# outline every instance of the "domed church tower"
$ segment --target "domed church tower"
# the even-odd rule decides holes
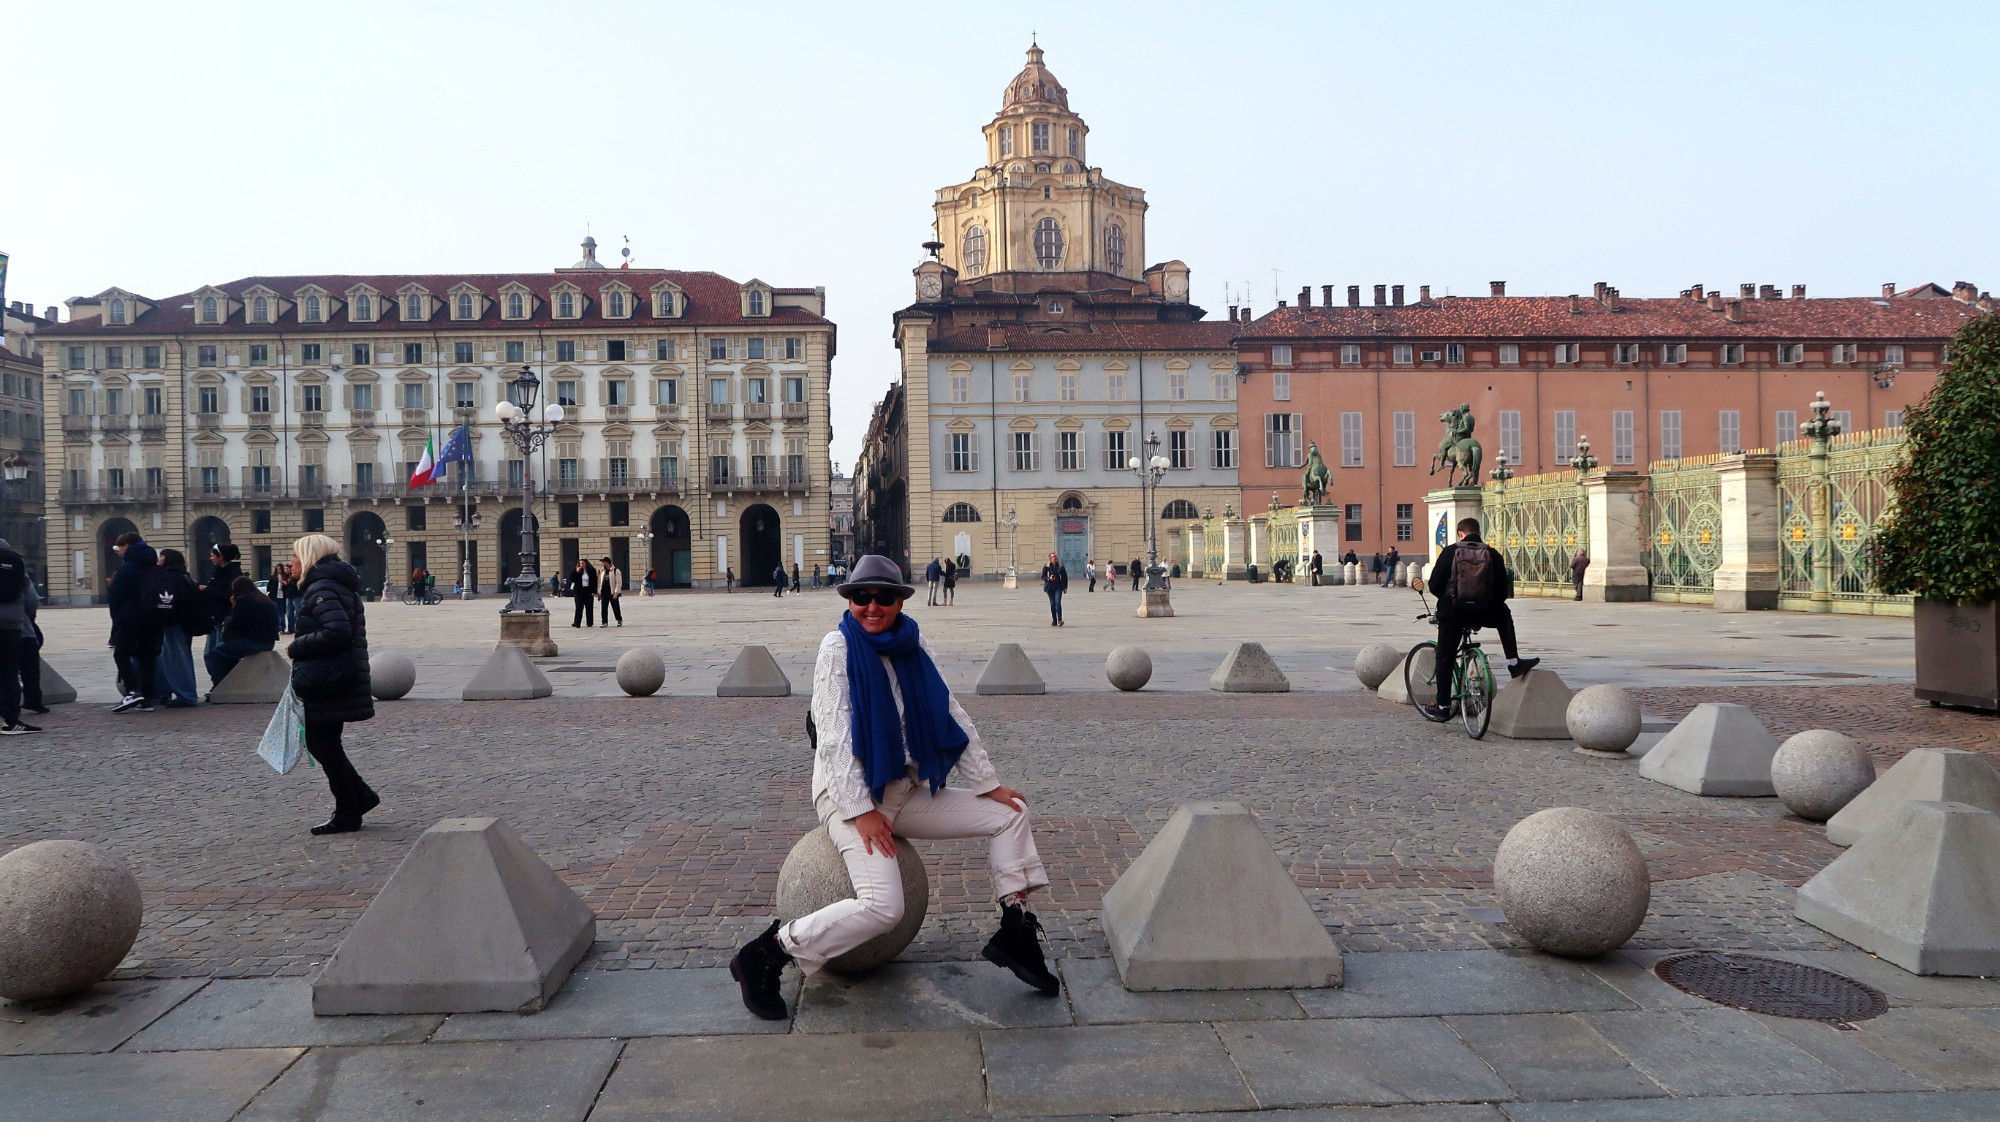
[[[935,203],[935,240],[943,245],[938,258],[963,282],[1006,274],[1101,274],[1131,282],[1144,281],[1146,204],[1143,191],[1111,181],[1087,163],[1088,125],[1069,108],[1067,91],[1045,65],[1041,48],[1031,45],[1023,70],[1006,86],[1001,110],[984,128],[987,163],[967,182],[939,190]]]

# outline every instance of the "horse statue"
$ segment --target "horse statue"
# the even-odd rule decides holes
[[[1435,475],[1440,468],[1449,468],[1447,487],[1478,487],[1482,455],[1481,445],[1472,436],[1475,423],[1469,404],[1461,405],[1439,416],[1438,420],[1447,425],[1447,433],[1441,441],[1431,463],[1430,474]]]
[[[1330,471],[1322,458],[1315,442],[1311,442],[1308,446],[1303,482],[1302,504],[1309,506],[1321,506],[1329,493],[1331,477]]]

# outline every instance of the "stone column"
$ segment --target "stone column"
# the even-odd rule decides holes
[[[1258,567],[1261,579],[1267,582],[1271,579],[1271,548],[1268,522],[1269,516],[1265,514],[1251,516],[1248,520],[1248,564]]]
[[[1777,483],[1778,459],[1770,454],[1745,454],[1728,457],[1717,463],[1722,524],[1721,562],[1714,574],[1714,607],[1726,611],[1774,610],[1778,607],[1780,571],[1780,506]]]
[[[1427,578],[1432,563],[1445,546],[1456,541],[1456,523],[1467,517],[1483,519],[1483,490],[1476,487],[1438,489],[1427,493],[1427,520],[1424,529],[1426,548],[1417,575]]]
[[[1209,579],[1232,580],[1238,581],[1247,579],[1246,571],[1249,530],[1249,523],[1240,517],[1223,520],[1221,524],[1224,537],[1224,571],[1219,574],[1207,574]]]
[[[1583,596],[1586,601],[1607,602],[1643,601],[1650,599],[1649,579],[1640,554],[1644,546],[1641,525],[1641,505],[1645,477],[1636,472],[1611,472],[1591,475],[1581,484],[1587,515],[1587,545],[1591,562],[1584,579]]]
[[[1342,572],[1340,558],[1343,552],[1340,534],[1342,526],[1340,508],[1326,505],[1313,506],[1301,506],[1296,509],[1299,533],[1301,568],[1309,567],[1312,553],[1317,549],[1322,559],[1322,587],[1341,584]],[[1299,583],[1309,583],[1308,579]]]

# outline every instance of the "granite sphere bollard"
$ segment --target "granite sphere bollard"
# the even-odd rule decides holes
[[[1127,644],[1117,647],[1108,654],[1105,666],[1107,678],[1119,690],[1128,692],[1140,690],[1149,682],[1153,669],[1150,657],[1140,646]]]
[[[417,675],[415,664],[408,656],[394,652],[382,652],[370,656],[370,686],[373,697],[378,700],[396,700],[405,697],[414,687]]]
[[[1378,689],[1391,673],[1398,671],[1405,652],[1385,644],[1371,644],[1364,647],[1357,655],[1354,662],[1355,673],[1364,687],[1372,691]]]
[[[633,697],[644,697],[652,695],[662,687],[666,674],[664,659],[656,650],[649,648],[638,648],[626,652],[618,661],[615,667],[616,682],[623,692]]]
[[[0,857],[0,998],[26,1003],[80,992],[109,976],[129,952],[139,933],[143,908],[139,885],[127,865],[102,849],[82,841],[53,840],[31,843]]]
[[[1814,729],[1795,734],[1780,745],[1771,764],[1771,779],[1778,797],[1796,816],[1813,821],[1826,821],[1872,784],[1876,776],[1874,762],[1865,749],[1851,739],[1832,730]]]
[[[793,847],[780,868],[775,896],[775,911],[784,921],[796,920],[836,902],[856,898],[845,864],[824,825],[806,834]],[[889,930],[826,962],[826,969],[841,974],[865,973],[891,961],[916,938],[927,913],[929,898],[928,880],[922,859],[912,844],[898,835],[895,839],[905,907],[901,919]]]
[[[1502,840],[1493,864],[1493,879],[1502,911],[1515,931],[1539,949],[1561,956],[1588,957],[1609,951],[1627,942],[1645,920],[1650,898],[1650,881],[1643,855],[1626,831],[1607,817],[1582,808],[1558,807],[1539,811],[1514,826]]]
[[[1578,691],[1571,699],[1565,712],[1565,727],[1577,746],[1590,751],[1622,753],[1637,740],[1642,730],[1642,712],[1639,703],[1629,692],[1615,685],[1599,684]]]

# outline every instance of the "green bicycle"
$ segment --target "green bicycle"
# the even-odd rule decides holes
[[[1433,716],[1425,708],[1437,695],[1437,645],[1435,640],[1426,640],[1413,646],[1404,660],[1405,685],[1411,702],[1426,719],[1439,723],[1449,721],[1453,708],[1457,711],[1469,736],[1475,740],[1483,738],[1489,727],[1495,686],[1490,664],[1476,637],[1477,628],[1466,628],[1457,651],[1446,663],[1452,668],[1451,704],[1444,708],[1443,716]],[[1436,624],[1435,614],[1419,587],[1418,592],[1426,611],[1416,618],[1422,622]]]

